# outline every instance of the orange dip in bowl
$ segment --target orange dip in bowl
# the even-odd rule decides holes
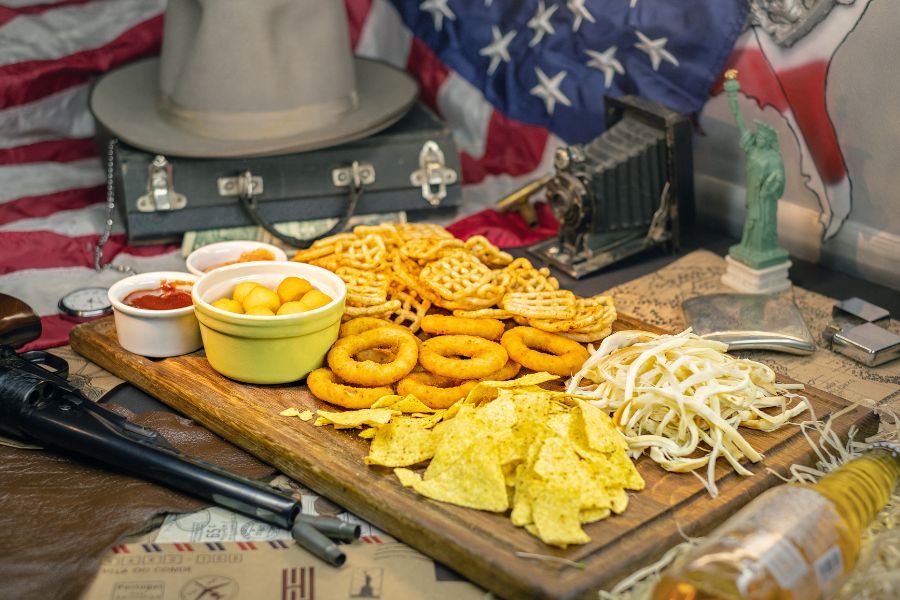
[[[259,248],[247,251],[241,253],[238,259],[217,264],[206,268],[203,272],[208,272],[214,269],[230,265],[244,262],[265,261],[271,261],[276,259],[275,254],[264,248]]]
[[[191,291],[178,288],[178,284],[184,285],[191,282],[162,281],[160,287],[133,291],[123,298],[122,302],[127,305],[136,308],[152,310],[169,310],[183,308],[192,305]]]

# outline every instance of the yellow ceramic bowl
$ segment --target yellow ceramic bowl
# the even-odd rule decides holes
[[[205,274],[193,286],[192,297],[208,361],[215,370],[228,377],[243,382],[259,384],[273,384],[297,381],[322,365],[326,354],[337,338],[346,295],[345,283],[332,272],[315,266],[292,262],[254,262],[221,267]],[[309,312],[269,317],[231,313],[214,307],[211,303],[223,297],[232,297],[235,286],[241,282],[254,281],[275,290],[280,282],[289,275],[304,278],[333,299],[329,304]]]

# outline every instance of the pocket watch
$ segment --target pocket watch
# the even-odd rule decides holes
[[[64,316],[76,319],[89,319],[109,315],[112,311],[112,306],[108,298],[108,289],[101,287],[86,287],[74,290],[64,295],[58,302],[58,307]]]

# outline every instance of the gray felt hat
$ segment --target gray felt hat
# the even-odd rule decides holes
[[[270,155],[311,150],[366,137],[401,119],[415,100],[418,90],[416,82],[402,71],[381,62],[352,57],[344,3],[337,0],[168,0],[160,58],[135,62],[104,75],[92,89],[89,107],[101,125],[129,145],[166,155],[198,157],[228,157]]]

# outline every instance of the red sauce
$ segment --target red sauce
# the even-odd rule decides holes
[[[175,286],[178,284],[182,284],[186,282],[177,282],[163,281],[159,288],[133,291],[122,300],[124,304],[137,308],[153,310],[168,310],[186,307],[192,304],[191,293]]]

